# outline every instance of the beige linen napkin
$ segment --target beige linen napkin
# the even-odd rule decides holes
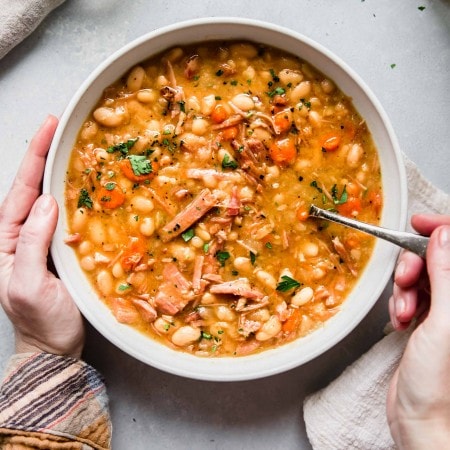
[[[47,15],[58,6],[62,4],[65,0],[0,0],[0,60],[15,46],[32,33]]]
[[[348,449],[369,450],[390,450],[396,448],[390,434],[386,418],[386,399],[389,382],[401,358],[411,331],[391,332],[348,368],[335,380],[322,390],[307,397],[304,403],[304,418],[308,437],[314,450]],[[407,171],[408,187],[408,213],[431,213],[450,214],[450,197],[427,181],[412,162],[404,157]]]

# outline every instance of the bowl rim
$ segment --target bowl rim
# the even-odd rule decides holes
[[[383,275],[378,286],[372,294],[372,301],[359,308],[357,314],[334,333],[331,339],[326,339],[303,358],[279,358],[279,354],[288,352],[287,347],[292,346],[298,350],[300,341],[306,346],[324,330],[330,328],[342,311],[327,321],[323,327],[291,343],[253,355],[236,357],[205,358],[170,349],[158,343],[159,349],[150,344],[155,353],[143,355],[134,347],[133,339],[140,340],[134,333],[142,334],[125,325],[115,323],[113,328],[90,310],[78,296],[77,287],[68,282],[68,272],[60,256],[60,246],[66,245],[54,239],[51,246],[51,251],[57,272],[61,274],[69,291],[83,315],[106,339],[125,352],[137,359],[156,368],[172,374],[198,380],[213,381],[241,381],[261,378],[281,373],[311,361],[337,344],[354,329],[367,314],[379,298],[390,278],[398,251],[394,248],[383,250],[389,256],[385,264]],[[123,57],[143,44],[159,39],[172,33],[191,28],[226,26],[258,30],[262,33],[269,31],[295,40],[322,55],[343,71],[362,92],[378,115],[393,151],[392,155],[399,184],[400,205],[396,217],[399,229],[405,229],[407,214],[407,200],[406,173],[397,139],[387,115],[377,98],[359,75],[337,56],[325,47],[310,38],[291,29],[259,20],[231,17],[208,17],[178,22],[149,32],[128,43],[113,53],[97,66],[79,87],[68,104],[61,118],[48,154],[44,176],[43,191],[52,194],[52,173],[57,153],[74,112],[94,81]],[[128,337],[125,343],[118,335],[117,330]],[[66,224],[61,224],[61,214],[57,226],[66,229]],[[384,246],[389,244],[377,242],[374,249]],[[173,366],[172,353],[175,355],[178,365]],[[274,360],[276,364],[265,364],[268,359]],[[148,58],[158,52],[150,51]],[[91,109],[99,99],[93,101]],[[104,305],[102,301],[98,301],[99,305]],[[160,350],[164,357],[161,360]],[[77,120],[84,121],[85,117]],[[205,363],[205,359],[212,362]]]

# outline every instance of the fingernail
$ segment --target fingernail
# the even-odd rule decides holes
[[[37,201],[36,207],[36,211],[38,214],[45,215],[49,213],[51,211],[53,204],[51,196],[47,195],[42,195]]]
[[[396,270],[395,271],[395,275],[396,277],[400,277],[403,276],[406,270],[406,264],[402,259],[397,266]]]
[[[438,241],[441,247],[442,246],[448,246],[450,243],[450,227],[448,226],[444,226],[439,229]]]
[[[406,309],[406,304],[404,299],[402,298],[404,297],[399,297],[397,298],[396,298],[394,303],[395,305],[395,309],[397,318],[401,317],[404,313]]]

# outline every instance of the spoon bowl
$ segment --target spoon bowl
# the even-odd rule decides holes
[[[408,232],[393,230],[354,220],[340,215],[327,210],[322,209],[314,205],[311,205],[310,212],[311,216],[331,221],[372,235],[390,242],[405,249],[413,252],[425,259],[429,238],[418,234]]]

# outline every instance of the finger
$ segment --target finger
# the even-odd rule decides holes
[[[411,217],[411,223],[415,230],[421,234],[428,236],[439,226],[444,225],[450,225],[450,216],[446,215],[432,214],[418,214]]]
[[[396,284],[401,287],[406,288],[410,287],[418,283],[421,274],[425,266],[424,260],[417,255],[411,252],[407,251],[403,251],[400,256],[395,272],[394,279]]]
[[[58,119],[53,116],[49,116],[31,141],[29,148],[20,166],[12,186],[9,192],[0,208],[0,242],[2,246],[14,246],[19,233],[20,227],[28,215],[39,193],[45,165],[45,159],[58,123]],[[14,248],[1,248],[6,252],[14,251]]]
[[[52,196],[47,193],[38,198],[33,207],[28,218],[21,229],[16,249],[14,268],[11,278],[11,285],[18,286],[23,290],[28,286],[35,286],[47,276],[47,261],[48,249],[57,223],[58,211],[57,203]]]
[[[427,251],[427,267],[430,281],[431,293],[431,298],[430,315],[433,314],[443,317],[450,317],[450,225],[445,225],[437,228],[431,235]]]
[[[393,301],[394,305],[395,315],[399,323],[408,325],[412,319],[416,316],[417,312],[418,300],[418,291],[414,288],[404,289],[395,284],[394,283],[393,296]]]
[[[394,296],[391,296],[389,300],[388,306],[391,323],[394,329],[399,331],[402,330],[406,329],[408,326],[408,324],[402,323],[398,320],[397,314],[395,308],[395,303]]]

